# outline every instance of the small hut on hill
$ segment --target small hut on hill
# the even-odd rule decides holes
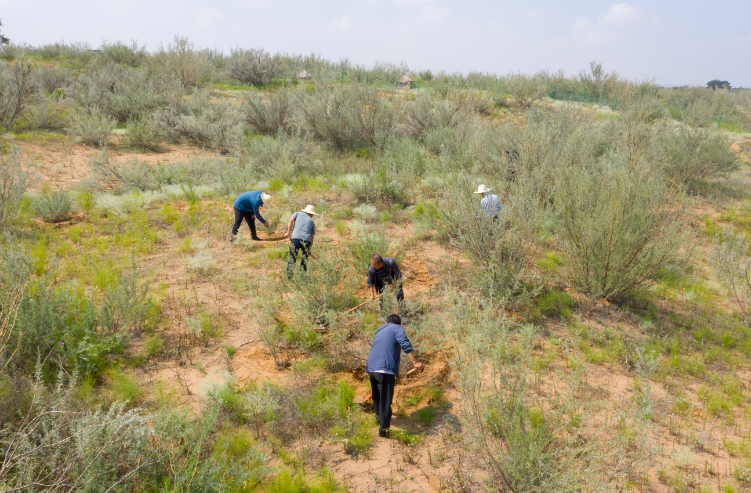
[[[413,81],[413,80],[408,77],[405,74],[404,76],[400,78],[397,82],[398,87],[406,87],[411,89]]]
[[[297,78],[300,79],[305,79],[305,80],[313,78],[312,77],[312,75],[306,70],[302,70],[301,72],[297,74]]]

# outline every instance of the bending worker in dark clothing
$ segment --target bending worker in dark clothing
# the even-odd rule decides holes
[[[404,316],[404,296],[401,283],[403,279],[401,272],[395,260],[389,257],[383,257],[376,253],[371,259],[371,265],[368,270],[367,281],[367,285],[370,289],[371,295],[371,299],[375,299],[376,292],[380,296],[382,292],[387,284],[392,285],[396,283],[396,295],[401,315]]]
[[[401,324],[401,320],[398,315],[392,314],[386,318],[386,324],[376,330],[366,367],[370,380],[375,414],[379,420],[379,437],[390,438],[389,430],[392,413],[391,405],[394,393],[395,381],[399,374],[401,349],[406,353],[415,368],[422,368],[422,363],[418,362],[410,342]]]
[[[266,224],[266,220],[260,215],[260,210],[264,207],[264,203],[270,200],[271,196],[261,191],[251,191],[243,193],[239,196],[234,203],[235,220],[231,234],[230,242],[234,244],[238,230],[244,218],[247,223],[251,233],[251,238],[256,241],[260,240],[257,235],[255,221],[256,216],[261,223]]]

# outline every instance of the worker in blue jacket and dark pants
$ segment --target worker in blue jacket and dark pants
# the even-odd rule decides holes
[[[372,396],[375,414],[380,424],[379,437],[390,438],[389,430],[392,413],[391,406],[394,394],[395,381],[399,374],[400,356],[402,350],[406,353],[415,368],[422,368],[422,363],[418,362],[413,349],[404,329],[401,325],[401,319],[398,315],[392,314],[386,318],[386,324],[376,330],[367,362],[366,369],[369,375],[372,391]]]
[[[251,233],[252,240],[259,241],[256,230],[255,221],[256,217],[261,223],[266,224],[266,220],[260,215],[260,211],[271,198],[271,196],[261,191],[250,191],[242,194],[235,200],[234,204],[235,220],[231,234],[230,242],[233,243],[244,218],[247,223]]]

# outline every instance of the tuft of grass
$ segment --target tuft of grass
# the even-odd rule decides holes
[[[407,445],[415,445],[421,443],[423,439],[424,435],[422,434],[411,434],[403,430],[390,429],[391,439],[395,439]]]
[[[131,406],[137,405],[143,395],[143,391],[135,378],[123,372],[121,367],[118,366],[113,368],[109,371],[107,376],[108,382],[107,386],[113,399],[122,402],[126,402]]]
[[[147,338],[146,343],[146,350],[148,357],[152,358],[157,356],[161,354],[163,350],[164,344],[164,340],[158,335],[155,334]]]
[[[416,416],[418,420],[427,426],[431,425],[437,411],[435,407],[431,406],[427,406],[420,409],[416,412]]]

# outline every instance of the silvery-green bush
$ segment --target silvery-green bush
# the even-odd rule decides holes
[[[71,134],[79,138],[81,142],[93,146],[102,147],[106,145],[111,136],[112,132],[116,127],[117,123],[115,119],[103,113],[97,108],[93,108],[88,111],[80,111],[72,115],[69,130]]]
[[[71,213],[72,202],[66,191],[58,190],[53,192],[45,193],[37,198],[34,203],[34,210],[36,214],[42,217],[45,221],[53,223],[63,221],[69,218]]]

